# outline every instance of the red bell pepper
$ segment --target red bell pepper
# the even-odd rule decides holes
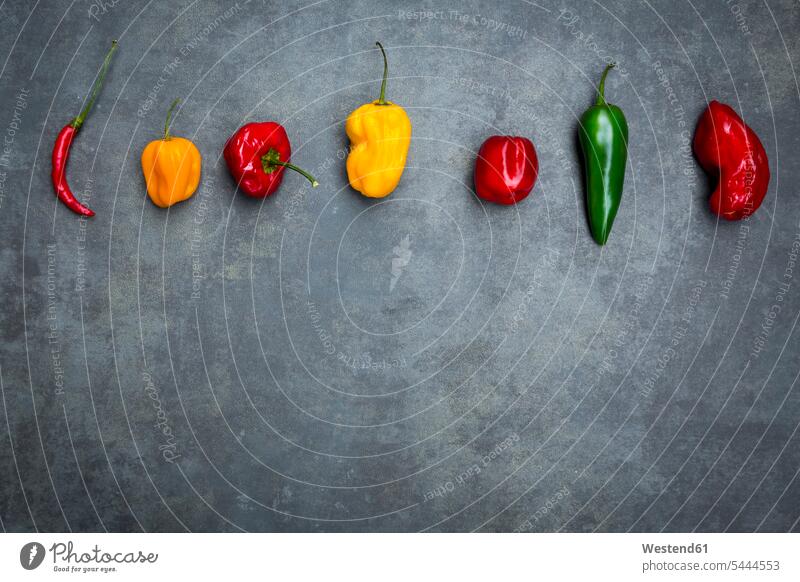
[[[280,186],[285,168],[289,168],[300,173],[310,181],[313,187],[317,187],[318,183],[315,178],[305,171],[290,163],[291,147],[285,128],[276,122],[262,122],[245,124],[231,136],[225,145],[223,154],[230,172],[242,192],[251,197],[262,198],[273,194]]]
[[[538,175],[538,160],[533,143],[528,138],[496,135],[488,138],[480,148],[474,171],[474,181],[477,195],[484,200],[505,205],[515,204],[527,197],[532,190]]]
[[[770,178],[769,162],[764,147],[756,134],[730,106],[712,100],[699,120],[694,136],[693,149],[700,164],[707,173],[718,177],[718,182],[710,200],[711,211],[726,220],[738,220],[750,215],[758,209],[766,194]]]

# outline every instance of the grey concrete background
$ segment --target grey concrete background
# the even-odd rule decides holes
[[[0,128],[4,141],[0,206],[2,292],[0,384],[0,522],[5,531],[296,531],[786,531],[800,528],[798,347],[800,208],[798,197],[800,9],[796,2],[467,1],[95,2],[4,2],[0,8]],[[708,209],[709,185],[686,148],[701,110],[712,97],[733,105],[760,135],[769,154],[773,177],[765,203],[748,222],[719,223]],[[632,132],[624,201],[607,247],[597,247],[587,232],[575,120],[589,104],[606,58],[621,66],[609,79],[606,96],[625,111]],[[343,163],[345,116],[378,93],[381,63],[374,41],[387,45],[390,64],[389,98],[408,109],[415,135],[401,186],[386,200],[367,201],[348,188]],[[294,144],[293,161],[316,174],[322,185],[312,192],[296,174],[270,199],[255,202],[238,194],[219,156],[226,137],[245,121],[270,119],[283,122]],[[533,194],[515,209],[482,205],[471,192],[475,150],[492,133],[526,134],[537,146],[542,172]],[[159,136],[169,102],[183,99],[172,132],[193,139],[204,155],[202,186],[193,198],[164,212],[146,198],[138,157],[146,143]],[[105,88],[74,147],[68,180],[98,216],[81,221],[56,201],[49,180],[49,151],[57,131],[79,110],[112,38],[121,44]]]

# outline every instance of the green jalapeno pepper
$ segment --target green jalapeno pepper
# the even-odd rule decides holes
[[[583,114],[580,121],[579,134],[580,142],[584,157],[587,193],[587,209],[590,228],[594,239],[600,246],[606,243],[621,201],[627,156],[628,130],[626,119],[622,111],[619,107],[607,103],[604,96],[604,86],[607,75],[614,64],[609,64],[604,71],[599,85],[596,103]]]

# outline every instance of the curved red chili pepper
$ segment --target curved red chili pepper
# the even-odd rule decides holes
[[[59,132],[54,145],[52,155],[52,170],[51,177],[57,196],[69,209],[78,214],[89,217],[94,216],[94,212],[80,203],[73,194],[67,182],[65,175],[66,164],[68,160],[70,148],[74,137],[78,130],[70,124],[66,126]]]
[[[74,138],[83,124],[98,94],[110,64],[112,56],[117,46],[116,39],[106,56],[100,72],[93,86],[88,102],[78,116],[60,130],[54,144],[52,154],[52,166],[51,177],[57,197],[71,210],[77,214],[89,217],[94,216],[94,212],[80,203],[73,194],[66,179],[66,166],[69,158],[70,150]]]

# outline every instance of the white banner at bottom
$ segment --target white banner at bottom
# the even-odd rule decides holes
[[[207,579],[244,580],[256,576],[264,580],[396,581],[448,579],[461,581],[482,580],[576,580],[580,579],[639,580],[800,580],[800,537],[792,534],[4,534],[0,536],[0,577],[4,580],[103,580],[182,579],[194,575]]]

